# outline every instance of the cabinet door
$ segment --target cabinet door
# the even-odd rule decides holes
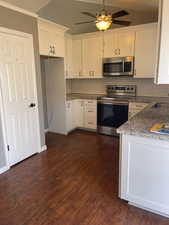
[[[155,74],[156,57],[156,53],[157,35],[157,27],[153,27],[153,28],[142,30],[136,32],[135,52],[135,78],[154,78]]]
[[[40,55],[42,55],[46,56],[50,55],[50,45],[49,32],[50,31],[46,30],[39,26],[39,45]]]
[[[53,56],[58,57],[64,57],[65,53],[65,49],[64,46],[65,48],[64,43],[65,45],[64,40],[64,33],[62,32],[57,32],[54,30],[52,31],[51,29],[50,38],[50,45],[52,46],[53,50]]]
[[[100,37],[94,37],[83,39],[83,45],[82,43],[83,49],[82,47],[83,58],[82,56],[83,62],[83,76],[93,78],[102,77],[102,60],[103,50],[102,46],[103,46],[102,38]]]
[[[154,210],[163,213],[169,214],[169,197],[168,193],[169,187],[169,178],[168,174],[169,166],[168,162],[169,158],[169,147],[168,142],[151,139],[147,138],[143,138],[134,136],[128,136],[124,135],[122,138],[122,143],[121,166],[121,191],[120,196],[124,199],[148,209]]]
[[[67,128],[67,132],[70,132],[73,128],[73,122],[72,107],[72,101],[67,101],[66,104],[66,116]]]
[[[118,52],[117,51],[117,36],[115,32],[113,33],[105,33],[104,38],[104,58],[107,58],[116,57]]]
[[[79,40],[73,40],[73,47],[72,45],[73,56],[72,60],[73,62],[72,61],[73,65],[73,69],[72,74],[73,72],[73,77],[81,77],[82,75],[82,42],[79,38]]]
[[[67,35],[65,38],[65,76],[67,79],[72,78],[72,37]]]
[[[168,61],[169,57],[169,21],[169,1],[167,0],[160,0],[160,4],[159,9],[160,7],[159,14],[160,12],[159,19],[159,34],[158,42],[159,40],[158,46],[159,44],[158,49],[159,50],[158,55],[157,67],[156,82],[158,84],[169,84],[169,59]]]
[[[117,35],[117,41],[118,49],[117,54],[122,57],[125,56],[134,56],[135,39],[135,32],[129,32],[125,31],[127,32],[119,32]]]
[[[74,100],[73,111],[74,111],[73,114],[75,127],[79,127],[83,128],[84,126],[84,101],[82,100]]]

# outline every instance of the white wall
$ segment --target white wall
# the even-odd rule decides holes
[[[143,79],[123,78],[108,78],[110,79],[88,80],[90,79],[76,80],[72,80],[71,85],[71,89],[72,93],[76,93],[95,94],[105,94],[106,92],[106,85],[129,85],[127,84],[137,85],[137,95],[140,96],[151,96],[164,97],[168,97],[169,89],[169,85],[155,85],[153,79]]]
[[[47,105],[47,109],[48,127],[49,131],[61,134],[66,134],[66,86],[66,82],[64,76],[64,59],[62,58],[51,58],[49,59],[45,59],[45,67],[46,89]]]

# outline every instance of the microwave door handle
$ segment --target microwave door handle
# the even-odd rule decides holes
[[[123,61],[123,74],[125,71],[125,58]]]

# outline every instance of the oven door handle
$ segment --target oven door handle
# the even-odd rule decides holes
[[[98,104],[105,105],[113,105],[111,106],[116,105],[122,105],[127,106],[130,104],[127,102],[119,102],[121,101],[117,102],[118,101],[113,102],[109,102],[101,101],[102,100],[98,101]]]

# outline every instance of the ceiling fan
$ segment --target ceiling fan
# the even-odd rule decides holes
[[[90,17],[95,18],[95,20],[83,22],[76,23],[76,25],[86,24],[91,23],[95,23],[97,28],[102,31],[104,31],[110,28],[112,24],[116,24],[124,26],[128,26],[132,23],[129,21],[124,21],[115,19],[121,17],[128,15],[130,14],[127,11],[123,10],[119,11],[115,13],[109,13],[105,8],[105,0],[103,0],[103,9],[95,15],[89,12],[80,12],[84,15],[86,15]]]

